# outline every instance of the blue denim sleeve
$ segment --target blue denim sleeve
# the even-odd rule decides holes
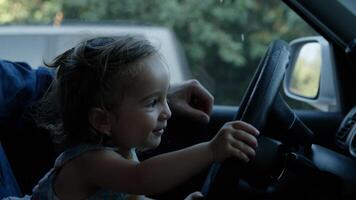
[[[21,62],[13,62],[5,60],[0,60],[0,125],[3,125],[7,123],[15,123],[20,117],[26,108],[28,106],[32,103],[40,98],[47,89],[52,80],[54,76],[54,70],[46,67],[31,68],[27,63]]]

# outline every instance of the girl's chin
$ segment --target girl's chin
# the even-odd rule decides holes
[[[145,144],[137,148],[138,151],[143,152],[153,150],[158,147],[161,141],[161,137],[157,137],[155,136],[154,140],[153,138],[149,138],[145,143]]]

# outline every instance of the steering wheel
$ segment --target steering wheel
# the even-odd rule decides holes
[[[278,105],[280,105],[280,98],[277,98],[280,84],[283,79],[285,72],[289,62],[289,45],[285,42],[281,40],[276,40],[271,43],[268,48],[266,53],[261,61],[243,98],[242,102],[236,115],[234,120],[241,120],[251,124],[258,129],[262,130],[266,123],[267,116],[273,107],[276,99],[278,99]],[[278,141],[261,134],[258,139],[259,145],[257,149],[255,161],[246,164],[236,159],[228,159],[221,163],[214,163],[211,168],[203,186],[202,191],[206,199],[219,199],[225,196],[228,196],[236,190],[237,181],[244,175],[248,174],[250,169],[253,169],[254,176],[266,173],[274,168],[279,159],[279,155],[278,151],[282,143]]]

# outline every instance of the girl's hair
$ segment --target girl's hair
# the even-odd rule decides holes
[[[136,36],[116,36],[114,37],[100,37],[84,41],[55,58],[51,63],[45,63],[49,67],[53,67],[57,68],[57,74],[49,90],[40,104],[40,115],[38,122],[48,129],[53,133],[55,143],[67,146],[82,143],[101,143],[105,134],[100,134],[89,124],[88,114],[92,108],[100,108],[104,110],[111,110],[115,108],[124,94],[126,89],[133,80],[138,71],[138,67],[134,65],[139,60],[157,52],[156,48],[151,45],[149,41]]]

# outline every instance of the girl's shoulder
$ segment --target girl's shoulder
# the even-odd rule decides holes
[[[139,163],[138,157],[137,157],[135,149],[131,149],[127,154],[123,155],[120,154],[117,148],[100,145],[85,144],[83,145],[79,145],[64,152],[57,158],[55,164],[55,168],[61,168],[65,165],[71,165],[75,168],[79,169],[81,172],[86,173],[86,172],[81,170],[84,169],[88,169],[90,173],[96,170],[96,169],[105,168],[109,165],[119,165],[119,166],[123,163]]]
[[[110,171],[109,167],[114,163],[119,164],[119,166],[122,166],[121,161],[127,160],[118,153],[116,148],[113,148],[100,145],[79,145],[63,152],[57,159],[55,165],[56,170],[57,168],[57,174],[55,179],[55,183],[54,187],[56,191],[59,191],[59,193],[66,194],[73,190],[78,192],[77,194],[78,196],[85,195],[89,195],[84,191],[88,191],[88,187],[93,189],[90,193],[96,193],[97,188],[101,188],[100,184],[98,184],[98,180],[104,180],[110,177],[105,177],[106,173]]]
[[[85,144],[80,144],[66,150],[58,156],[55,162],[55,168],[58,168],[62,166],[70,161],[79,157],[88,157],[88,155],[90,155],[94,153],[106,153],[110,152],[111,153],[118,154],[116,148],[104,146],[103,145]]]

